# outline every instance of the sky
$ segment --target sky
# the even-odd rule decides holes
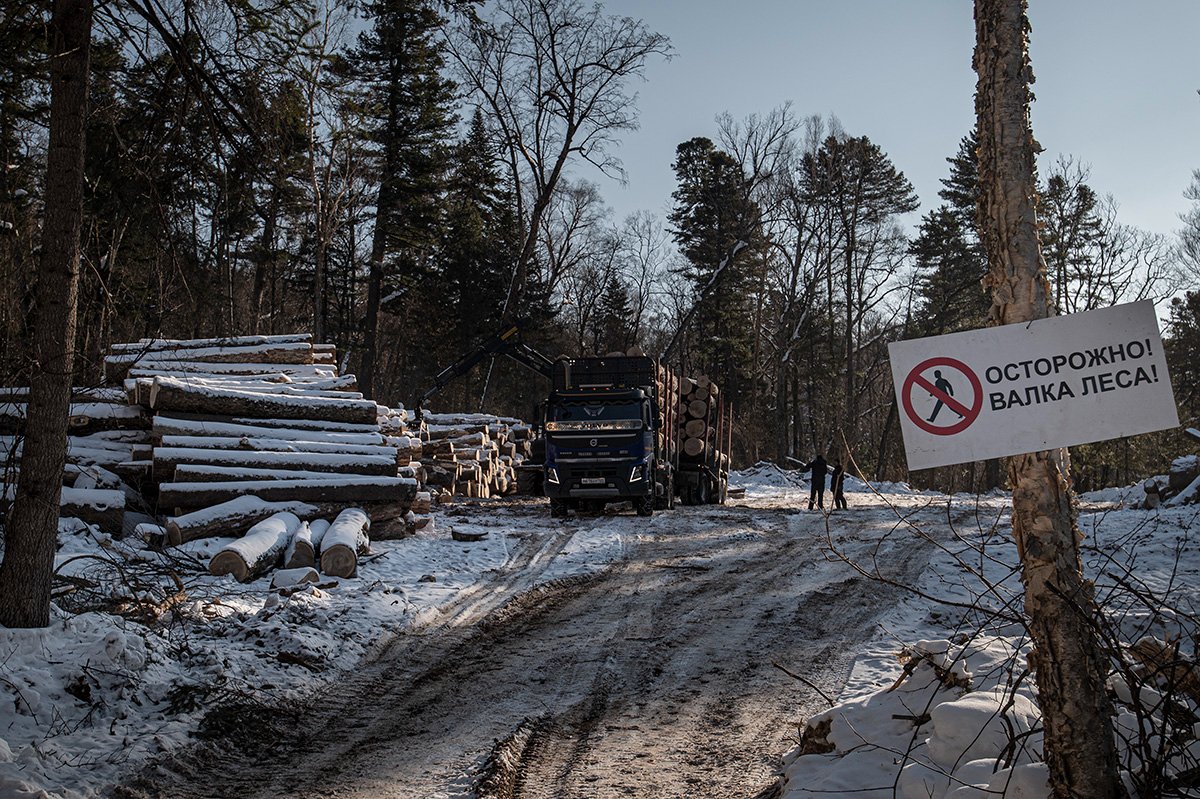
[[[716,137],[715,115],[727,111],[739,120],[753,113],[764,114],[790,100],[797,117],[836,115],[848,135],[867,135],[913,183],[926,213],[938,202],[937,193],[961,138],[974,126],[973,2],[960,0],[602,0],[609,13],[640,18],[673,41],[674,59],[652,61],[638,90],[641,128],[624,135],[619,154],[629,175],[625,187],[583,168],[575,176],[598,182],[617,219],[642,208],[666,216],[675,182],[671,167],[676,144],[696,136]],[[1167,235],[1180,228],[1178,215],[1191,205],[1183,194],[1200,162],[1200,0],[1030,0],[1031,54],[1035,76],[1034,134],[1045,150],[1039,162],[1043,172],[1063,153],[1091,168],[1091,187],[1118,200],[1122,222]]]

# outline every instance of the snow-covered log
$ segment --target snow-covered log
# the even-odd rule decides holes
[[[93,488],[77,488],[63,487],[60,503],[60,516],[78,518],[85,522],[95,525],[105,532],[117,535],[122,534],[125,509],[125,493],[121,490]]]
[[[207,464],[179,463],[174,470],[174,479],[180,482],[226,482],[240,480],[329,480],[335,477],[334,473],[285,468],[253,468]],[[379,476],[367,474],[337,472],[336,476],[355,478],[369,478]],[[409,467],[398,467],[395,476],[417,479],[417,475],[410,469],[405,474],[400,471]]]
[[[339,388],[322,389],[308,383],[274,382],[245,377],[238,379],[222,379],[194,378],[186,376],[170,376],[170,379],[181,381],[196,389],[212,388],[239,391],[254,394],[301,397],[321,397],[331,399],[363,399],[363,395],[358,391]],[[148,377],[141,377],[124,381],[127,402],[145,406],[152,401],[154,380],[167,375],[155,374]]]
[[[276,419],[303,419],[364,424],[376,423],[378,406],[372,400],[341,399],[321,397],[283,396],[267,395],[208,386],[199,387],[178,378],[155,378],[149,404],[155,411],[193,412]]]
[[[295,514],[286,511],[275,514],[255,524],[243,537],[223,547],[211,560],[209,566],[210,574],[217,576],[232,574],[238,582],[247,582],[278,564],[289,542],[301,524],[300,520]]]
[[[110,376],[117,371],[128,368],[134,364],[169,364],[173,362],[203,362],[207,364],[312,364],[312,344],[300,341],[292,342],[271,342],[259,344],[240,344],[229,348],[221,344],[207,344],[201,347],[178,347],[171,349],[144,349],[122,350],[104,356],[104,371]]]
[[[302,517],[317,513],[317,507],[305,503],[292,501],[280,502],[268,502],[256,496],[241,496],[234,499],[183,515],[168,519],[166,524],[168,544],[175,545],[205,537],[241,535],[255,524],[279,512],[287,511]]]
[[[312,542],[310,525],[306,522],[302,522],[288,544],[283,557],[283,569],[293,569],[307,567],[314,567],[316,563],[316,548]]]
[[[111,383],[119,379],[161,376],[180,376],[185,378],[194,375],[210,378],[223,375],[272,381],[277,376],[292,380],[307,379],[332,379],[337,377],[335,368],[327,365],[277,363],[229,363],[166,361],[154,361],[130,367],[120,378],[110,378]]]
[[[315,551],[319,553],[323,540],[323,538],[331,523],[328,519],[318,518],[309,522],[310,539]]]
[[[329,480],[295,480],[207,482],[163,484],[160,488],[159,508],[203,508],[241,496],[255,496],[268,501],[297,501],[315,504],[325,503],[346,505],[372,501],[411,505],[418,487],[413,480],[395,477],[361,477],[336,476]]]
[[[365,455],[389,458],[394,464],[399,456],[398,448],[379,445],[367,445],[336,442],[318,442],[298,440],[290,440],[283,438],[216,436],[163,436],[160,445],[165,448],[185,448],[218,449],[272,452],[294,452]]]
[[[410,439],[401,437],[390,440],[378,432],[343,432],[335,430],[317,430],[224,422],[207,421],[159,415],[154,418],[152,430],[154,436],[158,438],[166,436],[213,436],[265,438],[279,438],[291,441],[308,441],[322,443],[362,445],[374,446],[381,445],[400,447],[402,442],[405,447],[411,448]]]
[[[315,568],[309,567],[301,567],[293,569],[281,569],[272,574],[271,590],[278,590],[285,595],[294,591],[304,583],[318,583],[320,579],[319,574]]]
[[[137,342],[112,344],[109,348],[110,353],[125,354],[145,352],[177,351],[183,349],[245,347],[302,343],[311,343],[312,335],[304,332],[294,334],[250,335],[215,338],[189,339],[184,340],[172,339],[142,339]]]
[[[95,525],[104,531],[118,536],[122,534],[125,509],[125,493],[121,490],[63,487],[61,491],[59,517],[75,517],[89,524]],[[16,488],[15,484],[8,484],[0,494],[0,512],[5,511],[15,496]]]
[[[70,404],[69,419],[70,432],[77,435],[84,435],[105,430],[148,429],[151,421],[140,408],[106,402],[74,402]],[[25,401],[0,402],[0,434],[11,434],[21,431],[24,427],[27,408]]]
[[[266,469],[285,469],[337,473],[352,473],[394,477],[398,471],[395,457],[353,454],[347,455],[332,453],[290,452],[270,452],[247,450],[231,450],[159,447],[154,450],[154,470],[160,483],[174,479],[176,465],[183,463],[219,465]]]
[[[320,569],[323,574],[341,577],[351,577],[356,575],[358,556],[369,551],[369,538],[370,518],[363,510],[356,508],[348,508],[340,513],[325,533],[322,541],[320,561]]]

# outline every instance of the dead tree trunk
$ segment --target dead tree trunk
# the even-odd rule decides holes
[[[93,11],[92,0],[55,0],[49,28],[51,87],[51,115],[46,167],[45,204],[40,272],[35,292],[34,350],[36,362],[31,382],[23,456],[14,504],[6,526],[6,552],[0,568],[0,625],[11,627],[43,627],[49,625],[50,596],[63,470],[66,456],[68,419],[72,378],[81,229],[85,132],[91,28]]]
[[[1013,488],[1013,529],[1022,562],[1026,612],[1035,649],[1032,657],[1045,730],[1045,755],[1054,797],[1101,799],[1124,796],[1112,727],[1112,706],[1104,687],[1109,665],[1091,626],[1099,615],[1090,584],[1083,579],[1066,449],[1020,455],[1009,459],[1009,475]],[[1049,313],[1049,287],[1037,234],[1035,203],[1034,141],[1029,116],[1031,72],[1027,46],[1026,0],[975,0],[977,40],[975,56],[980,182],[979,216],[989,264],[987,282],[993,294],[992,320],[996,325],[1045,318]]]

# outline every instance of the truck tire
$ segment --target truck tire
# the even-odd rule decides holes
[[[531,470],[522,469],[517,471],[517,493],[523,495],[538,496],[543,494],[543,478],[541,473]]]
[[[638,516],[643,517],[648,517],[652,516],[655,508],[655,496],[638,497],[634,502],[634,506]]]
[[[566,500],[558,499],[550,499],[550,514],[552,518],[565,518],[568,514],[568,508]]]

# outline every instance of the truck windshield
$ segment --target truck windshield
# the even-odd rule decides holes
[[[552,410],[552,417],[554,421],[595,421],[642,420],[642,404],[637,402],[590,402],[588,403],[565,403],[555,406]]]

